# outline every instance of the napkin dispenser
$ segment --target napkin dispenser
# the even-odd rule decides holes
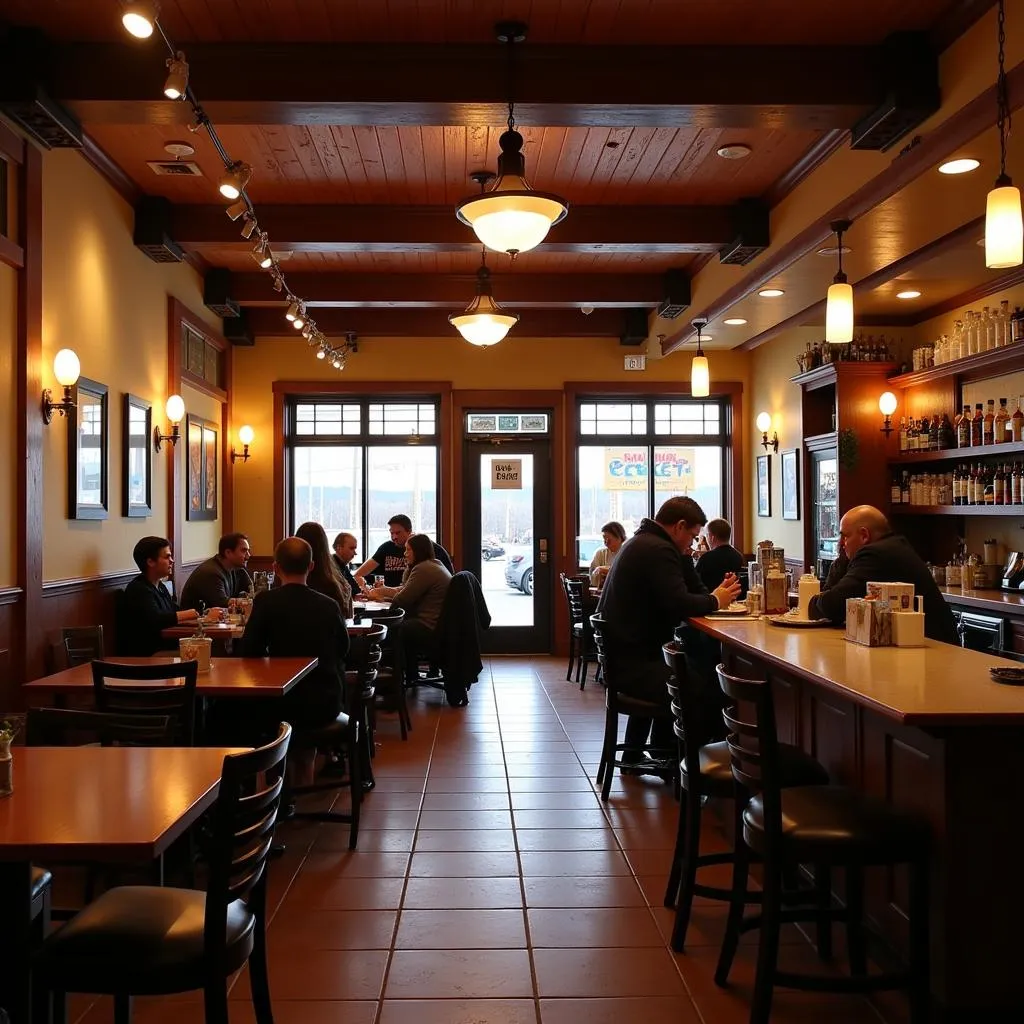
[[[894,611],[911,611],[913,607],[915,589],[913,584],[897,582],[868,582],[866,586],[867,598],[875,600],[887,601]]]
[[[846,603],[845,639],[866,646],[890,646],[893,642],[893,630],[892,621],[894,616],[888,600],[868,598],[849,598]]]
[[[915,599],[915,606],[913,611],[900,611],[891,615],[891,623],[893,644],[897,647],[923,647],[925,643],[925,618],[923,610],[923,598],[919,594]]]
[[[789,611],[788,596],[788,579],[787,574],[772,568],[765,572],[764,578],[765,612],[769,614],[783,614]]]

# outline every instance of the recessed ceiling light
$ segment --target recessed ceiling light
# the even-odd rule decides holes
[[[747,157],[752,151],[750,146],[741,143],[723,146],[717,149],[717,154],[720,158],[733,160],[740,159]]]
[[[938,168],[939,173],[950,175],[956,175],[970,172],[976,169],[981,165],[979,160],[972,158],[959,158],[942,163]]]
[[[908,300],[915,299],[921,296],[921,292],[916,290],[907,290],[897,293],[897,299]]]
[[[785,294],[784,290],[776,288],[767,288],[759,291],[759,297],[771,298],[780,297]]]
[[[747,324],[748,322],[745,318],[737,317],[732,317],[724,320],[723,323],[730,326],[741,326]]]
[[[824,257],[833,257],[838,256],[840,252],[844,255],[851,253],[853,248],[845,245],[840,246],[833,246],[822,248],[817,250],[817,254]]]

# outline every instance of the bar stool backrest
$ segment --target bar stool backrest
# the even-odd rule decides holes
[[[699,754],[702,729],[701,695],[694,686],[689,674],[683,645],[675,640],[662,646],[664,661],[674,674],[666,684],[670,696],[673,715],[673,730],[679,742],[680,761],[684,764],[689,779],[694,780],[700,777],[700,761]]]

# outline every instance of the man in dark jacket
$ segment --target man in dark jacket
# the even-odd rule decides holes
[[[880,510],[870,505],[862,505],[849,510],[840,521],[840,540],[849,563],[844,574],[809,603],[810,618],[826,618],[837,624],[845,623],[846,599],[866,596],[868,582],[896,582],[912,584],[917,594],[922,596],[925,618],[925,633],[931,639],[952,644],[959,644],[955,618],[926,565],[904,537],[893,534],[889,522]]]
[[[605,638],[609,674],[614,672],[621,690],[644,700],[668,705],[665,683],[670,674],[662,655],[662,645],[672,640],[676,626],[686,618],[704,615],[730,604],[741,588],[734,576],[728,575],[719,587],[709,593],[700,583],[690,559],[692,544],[707,520],[698,503],[687,497],[675,497],[664,502],[653,520],[644,519],[634,536],[624,543],[613,562],[601,593],[597,611],[606,619]],[[640,762],[652,725],[652,720],[630,715],[625,734],[626,749],[622,760]],[[670,721],[656,721],[652,741],[654,746],[672,748],[674,739]]]
[[[745,564],[742,555],[731,543],[731,524],[725,519],[717,518],[708,522],[706,530],[709,548],[699,559],[696,564],[696,570],[704,585],[710,590],[720,585],[727,574],[738,574]]]
[[[195,568],[182,589],[181,602],[183,608],[197,608],[201,603],[204,608],[227,607],[230,598],[247,595],[253,582],[245,569],[250,556],[250,544],[245,534],[235,532],[221,537],[217,555],[208,559]]]

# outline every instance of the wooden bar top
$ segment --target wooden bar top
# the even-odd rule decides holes
[[[318,658],[246,658],[214,657],[209,673],[200,673],[197,682],[197,694],[203,697],[256,697],[283,696],[299,681],[317,666]],[[80,693],[92,690],[92,664],[83,664],[28,683],[22,689],[31,706],[38,706],[41,696],[57,693]],[[180,659],[166,656],[146,658],[110,658],[105,660],[120,664],[163,664],[180,663]]]
[[[1024,688],[995,683],[988,674],[991,667],[1008,667],[1011,663],[1004,659],[926,639],[924,648],[866,647],[845,640],[843,630],[829,627],[807,629],[776,627],[764,620],[735,622],[714,618],[694,618],[691,625],[786,672],[840,694],[858,704],[904,724],[920,726],[968,726],[998,724],[1024,725]]]
[[[158,748],[81,746],[77,747],[13,747],[13,794],[0,800],[0,859],[8,861],[39,860],[86,862],[142,862],[154,860],[207,809],[216,799],[224,756],[243,748]]]
[[[216,639],[231,639],[240,638],[244,633],[244,625],[220,622],[204,625],[204,635],[209,638]],[[189,638],[195,635],[195,626],[186,624],[166,628],[160,632],[163,638]]]
[[[999,614],[1024,615],[1024,591],[1006,591],[998,589],[970,590],[964,591],[959,587],[938,587],[948,603],[968,607],[998,615]]]

